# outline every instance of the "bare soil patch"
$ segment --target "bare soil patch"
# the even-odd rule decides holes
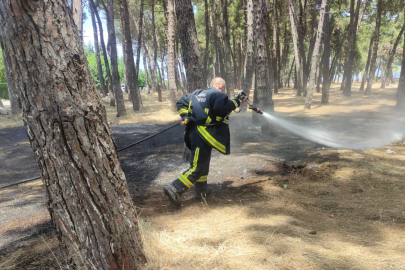
[[[356,151],[326,147],[280,129],[278,137],[274,138],[262,135],[258,126],[251,123],[251,113],[232,114],[230,124],[232,141],[230,157],[214,152],[209,178],[214,194],[203,201],[196,201],[190,191],[185,195],[183,207],[179,209],[171,205],[162,192],[162,186],[176,178],[188,165],[180,159],[183,146],[183,128],[179,126],[119,153],[121,163],[128,180],[128,187],[140,212],[139,220],[149,261],[146,269],[405,269],[405,208],[402,198],[405,191],[404,175],[405,145],[403,141],[363,151]],[[41,180],[0,190],[0,269],[67,269],[69,265],[60,249],[46,207],[46,196]],[[274,97],[277,115],[304,126],[337,131],[356,136],[361,133],[372,136],[379,126],[389,123],[395,126],[404,125],[403,117],[393,110],[396,88],[374,89],[372,96],[367,97],[354,90],[351,98],[344,97],[336,87],[331,90],[331,105],[319,106],[320,94],[315,95],[314,109],[303,110],[303,97],[295,97],[293,89],[283,89]],[[155,96],[144,95],[143,99],[145,107],[139,114],[131,111],[123,118],[114,118],[114,108],[107,107],[110,124],[118,149],[168,127],[180,119],[168,110],[170,102],[158,103]],[[0,121],[8,127],[0,130],[0,186],[39,174],[24,128],[13,122],[18,120],[1,116]]]

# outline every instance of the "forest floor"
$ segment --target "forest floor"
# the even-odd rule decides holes
[[[164,195],[162,187],[173,180],[189,166],[181,160],[183,148],[183,127],[178,126],[140,144],[119,152],[122,167],[127,177],[129,191],[139,209],[139,217],[146,254],[149,262],[146,269],[405,269],[405,205],[402,200],[405,189],[405,144],[403,140],[382,144],[363,150],[352,150],[345,148],[333,148],[304,139],[280,127],[275,138],[262,134],[259,126],[251,122],[251,112],[230,115],[231,155],[225,156],[214,151],[208,181],[213,190],[213,195],[201,201],[194,200],[191,190],[185,194],[182,208],[173,207]],[[379,89],[376,83],[371,96],[364,96],[358,90],[359,84],[355,84],[351,97],[344,97],[336,84],[330,91],[330,105],[320,105],[320,94],[315,93],[312,110],[303,110],[305,97],[296,97],[294,89],[282,89],[274,95],[275,115],[306,128],[330,132],[348,141],[360,138],[360,143],[379,137],[383,141],[404,127],[404,113],[394,111],[396,88]],[[46,195],[41,179],[0,190],[0,269],[71,269],[58,243],[46,206]],[[118,149],[171,126],[180,120],[179,116],[171,112],[166,90],[163,103],[156,102],[157,96],[143,94],[144,109],[137,113],[131,111],[128,103],[128,115],[121,118],[115,118],[114,108],[107,107],[108,119]],[[0,187],[39,175],[38,168],[27,138],[20,116],[0,115]]]

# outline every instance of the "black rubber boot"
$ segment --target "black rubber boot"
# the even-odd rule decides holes
[[[179,200],[181,196],[181,195],[188,189],[184,188],[178,191],[171,183],[163,188],[165,193],[168,197],[171,202],[178,207],[182,206],[181,205],[181,201]]]
[[[194,186],[195,198],[197,199],[201,199],[206,197],[210,195],[212,191],[211,189],[207,187],[207,182],[196,182]]]

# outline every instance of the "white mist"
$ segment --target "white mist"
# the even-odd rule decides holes
[[[362,150],[371,148],[375,148],[390,144],[395,141],[401,140],[404,134],[403,128],[401,132],[399,127],[395,130],[387,129],[373,133],[363,134],[362,139],[355,135],[359,131],[353,131],[353,136],[343,138],[334,132],[328,131],[323,131],[298,125],[299,124],[292,123],[283,119],[267,113],[263,113],[263,117],[274,124],[287,130],[299,136],[323,145],[335,148],[343,148],[357,150]]]

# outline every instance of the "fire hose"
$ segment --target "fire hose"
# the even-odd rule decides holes
[[[117,150],[117,152],[119,152],[136,145],[147,140],[156,136],[179,125],[179,123],[176,123],[176,124],[169,127],[165,129],[151,135],[147,137],[129,145],[124,147]],[[6,185],[0,187],[0,190],[3,189],[13,186],[29,182],[42,178],[39,176],[19,181],[12,184]]]
[[[122,151],[154,137],[179,125],[179,123],[176,123],[176,124],[169,127],[165,129],[151,135],[147,137],[129,145],[119,149],[116,151],[118,152]],[[262,110],[252,105],[247,97],[246,92],[245,94],[242,90],[237,94],[236,98],[240,100],[245,100],[249,104],[248,108],[260,114],[263,114]],[[35,177],[19,181],[12,184],[6,185],[0,187],[0,190],[3,189],[13,186],[33,181],[41,178],[42,177],[38,176]],[[239,111],[235,111],[238,113],[240,112],[240,108]]]

